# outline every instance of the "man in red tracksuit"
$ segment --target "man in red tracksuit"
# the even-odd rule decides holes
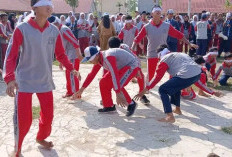
[[[75,75],[79,74],[73,67],[65,54],[60,33],[58,29],[46,20],[51,16],[53,6],[51,0],[31,0],[31,6],[35,13],[35,17],[30,18],[29,21],[24,22],[17,26],[13,34],[13,36],[8,46],[3,71],[3,76],[7,86],[6,92],[10,96],[15,98],[14,128],[15,140],[15,152],[14,156],[20,156],[23,141],[30,128],[32,121],[32,96],[35,92],[40,102],[41,109],[39,123],[39,130],[36,139],[37,143],[46,148],[50,148],[53,147],[53,143],[45,140],[51,133],[53,116],[53,95],[52,91],[55,87],[52,76],[52,69],[54,53],[55,53],[57,60],[63,64],[66,68]],[[19,56],[19,49],[22,45],[22,50]]]
[[[148,39],[147,55],[148,59],[147,65],[148,73],[148,81],[150,81],[153,77],[154,76],[159,59],[158,58],[157,47],[165,43],[166,45],[168,36],[181,40],[185,43],[189,45],[191,47],[198,48],[198,46],[193,44],[190,44],[189,42],[184,36],[181,32],[177,31],[174,27],[169,24],[165,22],[162,22],[160,16],[161,16],[161,12],[162,10],[160,6],[155,5],[152,10],[152,14],[153,18],[152,21],[145,25],[136,37],[132,46],[132,50],[136,52],[136,45],[138,45],[144,37],[147,37]]]
[[[128,106],[126,116],[130,116],[133,115],[137,105],[131,98],[127,92],[124,87],[128,84],[130,80],[138,74],[140,69],[139,62],[136,57],[129,53],[129,52],[119,48],[113,48],[103,52],[101,52],[95,47],[91,46],[85,49],[85,57],[82,62],[90,61],[94,66],[84,82],[81,89],[75,94],[74,93],[74,98],[79,98],[82,94],[85,89],[92,81],[98,72],[102,67],[106,69],[107,73],[103,76],[99,83],[102,100],[103,108],[98,110],[98,112],[103,113],[111,112],[116,110],[115,106],[113,103],[111,92],[112,88],[116,91],[117,104],[124,106]],[[109,39],[109,46],[114,47],[115,41]]]
[[[75,70],[79,71],[80,60],[83,58],[80,51],[79,44],[77,40],[69,27],[66,26],[61,24],[60,19],[57,17],[52,16],[50,19],[52,20],[51,22],[55,25],[56,25],[59,30],[60,30],[62,38],[64,49],[65,47],[66,54],[73,65]],[[78,78],[71,73],[70,72],[70,71],[66,69],[65,71],[66,77],[66,81],[67,81],[66,85],[67,91],[65,95],[62,97],[64,98],[72,96],[75,92],[79,91],[79,79],[81,78]],[[63,69],[63,65],[61,63],[60,65],[60,69]],[[55,20],[53,23],[53,17]]]

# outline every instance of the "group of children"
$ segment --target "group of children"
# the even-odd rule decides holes
[[[196,62],[186,54],[169,51],[166,44],[168,36],[181,40],[191,47],[198,48],[198,46],[190,43],[182,33],[173,28],[170,24],[161,21],[160,17],[162,9],[158,6],[154,6],[152,10],[152,21],[146,24],[140,32],[131,24],[131,17],[127,15],[125,25],[118,37],[111,37],[108,42],[109,49],[105,51],[101,51],[98,47],[93,46],[87,47],[84,51],[84,58],[81,56],[79,44],[71,30],[67,27],[61,24],[58,18],[50,18],[53,6],[51,0],[32,0],[31,5],[35,13],[33,17],[17,26],[8,47],[4,67],[3,74],[7,87],[6,91],[8,95],[15,98],[14,130],[15,136],[15,156],[20,156],[23,140],[30,128],[32,121],[32,94],[36,93],[41,105],[41,110],[39,124],[39,130],[36,139],[37,142],[46,148],[52,148],[54,143],[44,140],[51,134],[51,126],[53,118],[53,96],[52,92],[55,88],[52,77],[52,64],[55,53],[57,60],[61,63],[60,68],[66,67],[67,91],[63,98],[72,96],[72,99],[81,98],[82,94],[92,81],[100,69],[104,67],[104,74],[99,82],[101,97],[103,107],[97,111],[100,113],[105,113],[117,111],[112,99],[111,90],[115,91],[117,104],[127,108],[126,116],[132,116],[137,108],[137,104],[135,100],[143,100],[144,105],[150,103],[145,94],[150,90],[160,81],[167,71],[171,76],[169,80],[160,86],[159,91],[164,108],[164,112],[168,115],[164,118],[160,119],[161,122],[167,122],[174,123],[175,119],[173,113],[181,114],[180,105],[181,90],[188,89],[193,83],[202,90],[219,97],[221,93],[212,91],[206,87],[207,76],[204,68],[198,66],[203,64],[205,59],[207,63],[207,67],[210,71],[213,79],[216,80],[223,69],[224,73],[219,82],[224,86],[228,78],[232,76],[232,56],[228,55],[219,70],[215,73],[215,60],[214,56],[216,50],[212,50],[208,55],[203,58],[197,58]],[[140,59],[136,55],[136,51],[142,40],[147,35],[148,42],[147,55],[148,59],[147,63],[148,75],[146,81],[142,71]],[[80,80],[79,67],[80,62],[91,62],[94,66],[82,85],[83,86],[79,89]],[[134,78],[138,79],[139,93],[132,99],[124,87]],[[176,109],[172,111],[171,103],[175,105]],[[20,54],[18,48],[22,47]],[[120,43],[122,39],[124,44]]]

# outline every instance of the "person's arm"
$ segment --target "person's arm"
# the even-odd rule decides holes
[[[69,43],[71,43],[75,49],[79,48],[79,45],[77,40],[73,34],[70,30],[67,30],[63,32],[63,36],[65,40],[66,39]]]
[[[114,36],[118,35],[116,33],[116,31],[114,27],[112,22],[110,20],[110,26],[112,30],[112,35]]]
[[[163,77],[165,73],[168,69],[169,68],[167,64],[165,62],[161,62],[159,65],[157,70],[156,71],[156,76],[150,81],[148,86],[146,88],[149,90],[155,87],[155,86]]]
[[[115,92],[118,93],[121,91],[120,83],[120,79],[118,71],[120,70],[117,69],[116,58],[117,57],[111,56],[110,56],[106,58],[105,62],[107,65],[109,69],[109,71],[111,74],[113,84]]]
[[[4,39],[8,39],[8,38],[7,34],[5,34],[1,25],[0,26],[0,36],[4,38]]]
[[[147,34],[146,29],[143,25],[143,27],[136,37],[135,38],[135,39],[133,43],[131,48],[133,51],[137,51],[136,46],[137,48],[137,43],[138,45]]]
[[[139,31],[136,27],[135,34],[134,36],[136,37],[138,35]]]
[[[222,70],[222,66],[224,65],[221,65],[214,76],[213,75],[213,80],[217,80]]]
[[[124,34],[123,30],[121,30],[118,36],[119,39],[122,40],[123,40],[124,36]]]
[[[60,33],[57,37],[56,41],[55,50],[56,59],[63,65],[64,65],[64,66],[67,70],[71,72],[72,71],[74,70],[72,63],[69,61],[67,56],[66,56],[62,41]]]
[[[17,28],[16,28],[13,34],[13,36],[9,43],[8,48],[6,54],[5,63],[3,71],[3,76],[6,83],[7,84],[12,81],[15,80],[15,72],[18,56],[19,52],[19,48],[22,44],[23,40],[23,36],[21,31]]]
[[[193,84],[198,87],[200,89],[208,93],[209,94],[214,95],[214,91],[209,88],[204,84],[200,81],[202,80],[199,80]]]
[[[84,87],[84,89],[88,87],[89,85],[95,77],[100,69],[101,69],[101,65],[97,64],[98,65],[94,65],[91,71],[86,78],[82,86],[83,89]]]

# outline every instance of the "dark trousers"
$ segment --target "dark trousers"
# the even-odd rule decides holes
[[[219,81],[220,85],[223,86],[227,85],[227,82],[230,77],[232,77],[232,76],[226,75],[222,75]]]
[[[219,52],[219,56],[220,56],[222,52],[231,52],[231,47],[232,39],[227,39],[229,40],[222,40],[222,42],[220,44]]]
[[[171,103],[178,107],[180,107],[180,100],[181,90],[186,88],[190,86],[196,82],[200,79],[200,74],[198,75],[191,78],[185,79],[183,79],[178,77],[174,77],[169,80],[162,85],[160,86],[159,91],[160,96],[163,104],[165,114],[166,113],[171,113],[172,111]],[[171,101],[170,99],[169,97],[171,97]]]
[[[166,43],[168,44],[168,49],[172,52],[177,52],[177,42],[170,42]]]
[[[203,56],[207,54],[206,53],[208,46],[208,40],[206,39],[197,39],[197,44],[199,47],[197,50],[197,55]]]

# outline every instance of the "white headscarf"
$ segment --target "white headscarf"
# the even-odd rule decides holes
[[[198,21],[198,17],[199,16],[195,15],[194,14],[192,23],[194,27],[195,27]],[[197,21],[194,21],[195,18],[197,18]]]
[[[69,15],[66,20],[66,23],[71,23],[71,20]],[[72,14],[72,16],[74,16],[74,15],[73,11],[68,12]]]
[[[87,20],[89,25],[92,26],[94,22],[93,18],[91,21],[90,16],[93,16],[93,13],[90,13],[88,16],[88,20]]]
[[[31,13],[25,17],[24,18],[23,22],[27,22],[31,19],[29,18],[35,17],[34,11],[32,10],[31,9]]]
[[[79,14],[81,15],[80,16],[78,21],[77,24],[80,25],[86,22],[85,18],[85,14],[83,12]],[[84,19],[81,18],[82,15],[84,15]]]
[[[67,24],[66,23],[65,16],[63,15],[60,16],[61,23],[63,25]],[[64,21],[61,20],[62,18],[63,17],[64,17]]]

